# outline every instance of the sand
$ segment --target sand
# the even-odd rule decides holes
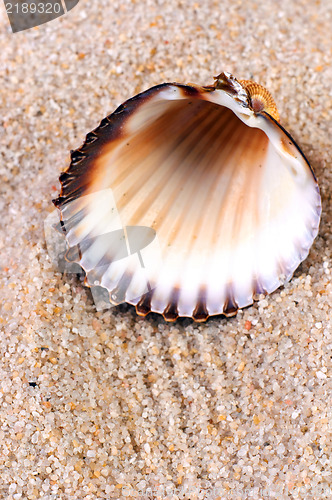
[[[69,14],[39,27],[13,35],[1,4],[0,65],[1,192],[0,267],[0,497],[7,500],[148,498],[187,499],[328,499],[332,497],[332,388],[331,384],[332,308],[331,258],[332,248],[331,159],[332,95],[331,42],[332,4],[328,0],[234,1],[114,1],[81,2]],[[79,147],[87,133],[124,100],[156,84],[168,81],[208,84],[224,69],[239,78],[252,78],[266,86],[276,99],[282,123],[302,148],[315,170],[321,189],[323,208],[320,231],[308,257],[287,285],[230,319],[212,318],[205,324],[196,324],[187,318],[170,325],[156,314],[140,319],[130,305],[97,312],[90,292],[76,275],[61,273],[53,267],[46,248],[43,223],[54,208],[50,200],[58,195],[58,175],[68,164],[68,150]]]

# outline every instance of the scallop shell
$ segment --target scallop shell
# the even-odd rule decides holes
[[[68,258],[79,263],[86,273],[87,286],[100,285],[107,288],[112,303],[127,302],[136,306],[137,313],[144,316],[151,311],[162,314],[166,320],[173,321],[180,316],[192,317],[195,321],[205,321],[209,316],[221,314],[232,316],[241,308],[251,305],[262,294],[271,293],[291,278],[298,265],[306,258],[318,231],[321,209],[319,190],[314,174],[306,158],[289,134],[278,122],[279,116],[274,102],[268,91],[254,82],[237,80],[228,73],[221,73],[211,86],[201,87],[193,84],[165,83],[154,87],[128,100],[102,121],[97,129],[88,134],[82,147],[71,153],[71,165],[60,177],[62,187],[60,196],[54,202],[61,212],[61,223],[70,249]]]

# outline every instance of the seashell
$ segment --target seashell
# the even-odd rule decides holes
[[[127,302],[136,306],[137,314],[144,316],[150,312],[161,313],[166,320],[173,321],[180,316],[192,317],[195,321],[205,321],[209,316],[221,314],[232,317],[239,309],[250,305],[263,294],[271,293],[291,278],[295,270],[306,257],[318,231],[321,209],[320,195],[315,176],[306,158],[289,134],[279,123],[279,115],[271,94],[260,85],[247,80],[239,81],[228,73],[220,73],[213,85],[203,87],[193,84],[165,83],[151,88],[126,101],[86,136],[85,144],[71,154],[70,166],[60,177],[62,187],[60,196],[54,202],[60,211],[62,225],[69,248],[68,259],[79,263],[86,273],[85,283],[89,286],[100,285],[108,290],[111,303]]]

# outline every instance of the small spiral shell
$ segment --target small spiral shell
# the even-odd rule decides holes
[[[254,82],[250,80],[239,80],[239,83],[244,87],[247,92],[250,99],[250,104],[252,109],[256,112],[265,111],[277,121],[279,122],[280,117],[278,112],[277,107],[273,98],[269,91],[261,85]]]

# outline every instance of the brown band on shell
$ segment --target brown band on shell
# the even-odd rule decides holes
[[[79,149],[76,150],[72,150],[71,153],[71,161],[72,165],[76,165],[78,164],[88,156]]]
[[[171,294],[171,300],[163,312],[163,316],[166,321],[174,322],[179,316],[178,310],[179,288],[174,288]]]
[[[226,298],[224,304],[223,310],[223,314],[227,317],[231,317],[236,315],[239,309],[238,305],[235,300],[233,291],[231,286],[230,286],[226,295]]]
[[[197,322],[205,322],[209,317],[209,313],[206,304],[206,287],[202,287],[199,293],[196,307],[193,313],[192,318]]]
[[[185,85],[179,85],[178,83],[178,87],[182,90],[184,95],[188,97],[193,97],[197,96],[201,94],[201,88],[198,87],[193,84]]]
[[[239,82],[244,88],[247,92],[249,99],[249,103],[250,107],[255,113],[259,113],[263,111],[267,113],[273,117],[277,122],[280,119],[278,110],[274,100],[270,92],[266,88],[261,85],[250,80],[239,80]]]
[[[98,135],[94,132],[91,132],[86,135],[85,143],[87,144],[91,144],[97,140],[98,139]]]
[[[74,180],[75,177],[76,176],[71,173],[71,174],[67,172],[62,172],[59,177],[59,182],[60,180],[61,184],[65,184],[67,182]]]
[[[153,294],[153,290],[150,290],[150,291],[144,294],[139,301],[136,306],[136,311],[139,316],[143,316],[144,317],[151,312],[151,302]]]
[[[121,137],[123,133],[123,125],[131,113],[134,112],[138,105],[137,100],[141,102],[148,99],[153,96],[156,92],[168,84],[161,84],[133,97],[122,104],[111,114],[102,120],[97,128],[86,135],[85,141],[81,147],[76,150],[71,150],[71,162],[69,166],[60,176],[61,188],[60,196],[56,199],[52,201],[57,208],[61,209],[61,207],[87,193],[91,184],[91,178],[95,175],[92,166],[94,162],[103,151],[103,146],[110,143],[116,139]]]

